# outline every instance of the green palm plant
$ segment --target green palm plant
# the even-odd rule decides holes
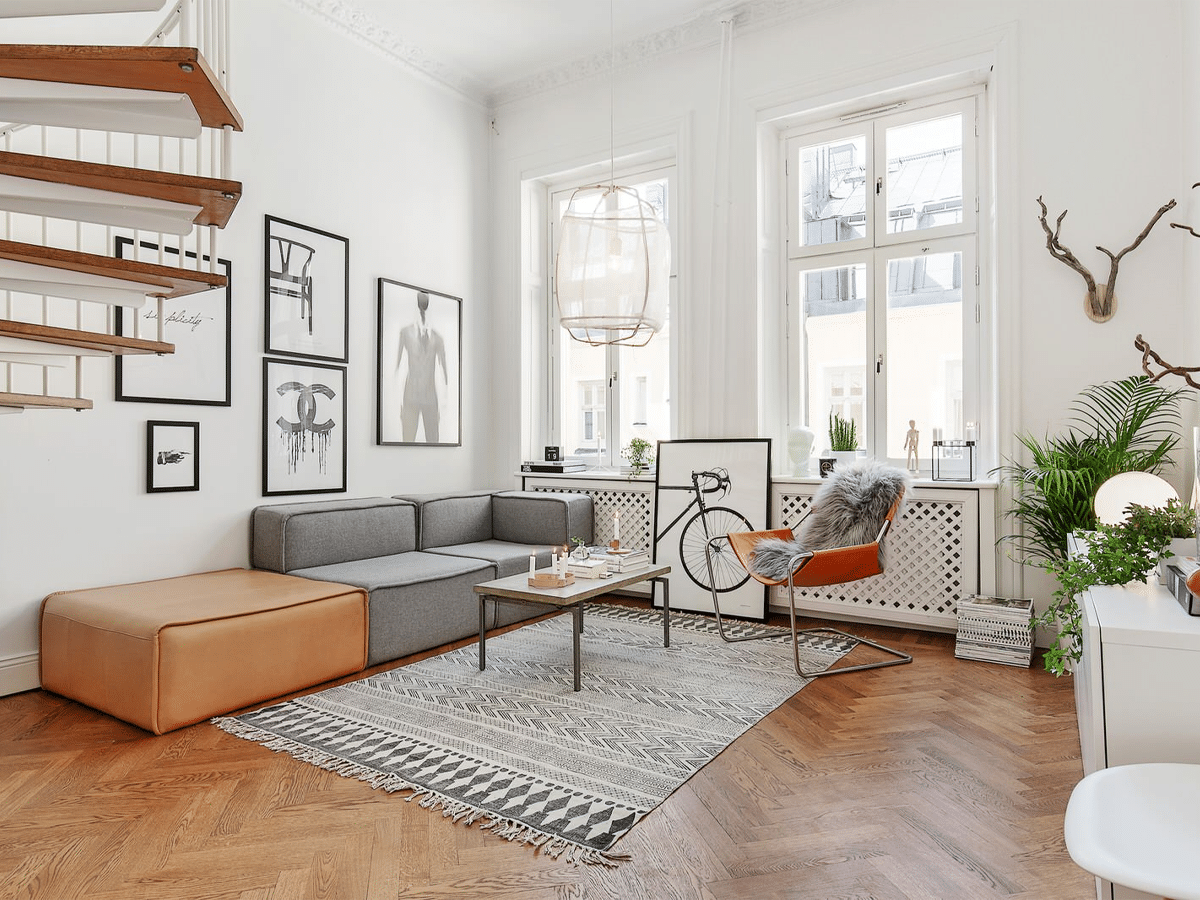
[[[1067,536],[1074,531],[1091,531],[1097,525],[1092,503],[1097,489],[1109,476],[1128,471],[1158,472],[1170,462],[1170,454],[1179,442],[1180,415],[1179,403],[1184,390],[1167,390],[1141,375],[1087,387],[1071,405],[1070,425],[1064,434],[1039,439],[1027,434],[1017,438],[1029,454],[1029,463],[1007,461],[992,472],[1013,488],[1014,500],[1006,515],[1021,522],[1024,532],[1001,537],[1013,547],[1016,557],[1024,564],[1050,566],[1067,558]]]

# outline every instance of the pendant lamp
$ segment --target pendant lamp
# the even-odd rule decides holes
[[[615,140],[612,119],[615,75],[610,75],[610,182],[575,190],[560,224],[554,286],[560,322],[574,340],[593,345],[645,345],[665,324],[668,306],[671,246],[668,230],[651,205],[632,188],[615,185]],[[609,61],[615,73],[615,38]],[[610,36],[612,32],[612,4],[610,0]]]

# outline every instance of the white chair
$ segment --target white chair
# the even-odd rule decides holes
[[[1081,779],[1071,794],[1065,817],[1064,831],[1067,848],[1073,860],[1082,868],[1117,885],[1175,900],[1200,900],[1200,768],[1200,764],[1142,763],[1101,769]]]

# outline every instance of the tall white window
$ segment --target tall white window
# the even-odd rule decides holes
[[[665,327],[644,346],[591,346],[571,339],[558,323],[558,309],[550,291],[549,378],[554,412],[550,422],[550,443],[562,446],[565,454],[579,456],[599,467],[620,467],[620,452],[635,436],[654,443],[672,436],[670,398],[672,338],[670,310]],[[632,189],[652,205],[672,235],[672,294],[673,298],[678,244],[674,231],[674,166],[616,170],[616,182]],[[548,206],[551,217],[549,227],[552,238],[549,276],[552,280],[558,225],[576,187],[598,183],[594,180],[552,189]]]
[[[978,94],[926,103],[910,102],[901,109],[825,122],[786,133],[784,139],[786,166],[788,419],[815,430],[818,448],[827,446],[827,422],[832,411],[857,422],[861,447],[872,456],[903,465],[910,419],[920,431],[920,455],[926,459],[935,428],[948,440],[972,437],[983,410],[978,367],[977,228],[979,157],[976,151]]]

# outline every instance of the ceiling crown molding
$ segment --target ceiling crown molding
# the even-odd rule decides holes
[[[447,89],[477,105],[485,106],[487,102],[487,88],[465,75],[461,71],[434,58],[421,48],[401,39],[347,0],[285,0],[292,6],[313,15],[342,33],[373,48],[421,79]]]
[[[456,68],[433,57],[421,48],[403,40],[376,22],[349,0],[286,0],[290,5],[314,15],[340,32],[377,50],[419,78],[447,89],[477,105],[493,108],[580,81],[608,74],[614,67],[623,68],[675,53],[715,43],[720,35],[720,22],[733,18],[738,33],[754,31],[787,21],[813,15],[830,8],[850,3],[855,0],[745,0],[733,3],[721,0],[690,19],[670,28],[649,34],[617,46],[614,53],[604,52],[580,58],[498,86],[480,84]]]

